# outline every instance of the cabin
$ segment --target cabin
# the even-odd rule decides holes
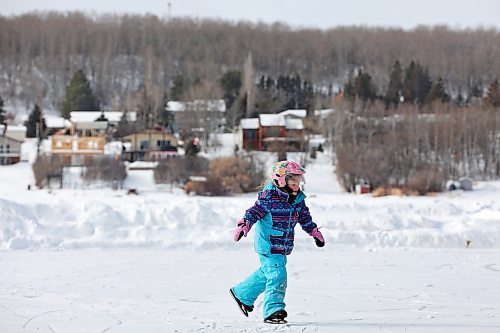
[[[17,163],[20,161],[21,153],[21,145],[23,142],[19,140],[5,136],[6,135],[0,135],[0,165],[8,165]]]
[[[136,112],[124,113],[120,111],[72,111],[70,115],[71,126],[68,130],[64,128],[50,137],[51,143],[51,150],[52,154],[69,155],[103,155],[107,136],[109,132],[110,128],[114,128],[120,121],[125,114],[128,121],[136,121]]]
[[[124,159],[131,162],[138,161],[155,161],[167,158],[173,156],[177,156],[177,138],[168,132],[163,128],[157,128],[153,129],[147,129],[130,134],[122,138]]]
[[[277,114],[260,114],[258,118],[245,118],[241,119],[236,138],[237,145],[243,149],[248,150],[274,151],[283,148],[289,151],[303,151],[306,149],[305,142],[305,134],[303,120],[307,114],[306,110],[287,110]]]

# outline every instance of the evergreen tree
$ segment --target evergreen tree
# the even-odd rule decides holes
[[[185,78],[182,74],[178,74],[174,79],[172,87],[170,92],[171,100],[176,101],[182,100],[183,95],[184,95],[188,88],[190,84],[187,78]]]
[[[422,105],[426,102],[426,99],[431,87],[431,81],[429,76],[426,70],[418,63],[412,61],[409,66],[405,71],[405,77],[403,83],[403,93],[405,101],[415,103]]]
[[[490,84],[485,98],[485,102],[486,106],[491,107],[500,107],[500,86],[497,78]]]
[[[372,78],[368,73],[364,73],[360,71],[354,83],[354,91],[355,95],[365,101],[368,100],[373,100],[376,96],[376,91],[375,87],[372,83]]]
[[[440,77],[439,76],[438,80],[433,83],[431,89],[428,94],[427,97],[427,103],[430,103],[436,100],[440,100],[442,102],[447,102],[450,100],[450,96],[445,92],[444,84],[442,78]]]
[[[4,102],[0,95],[0,124],[5,124],[6,115],[6,111],[4,109]]]
[[[34,138],[38,136],[39,137],[43,137],[45,133],[39,133],[41,127],[42,128],[42,132],[43,132],[46,127],[45,121],[45,117],[41,119],[41,112],[40,108],[37,103],[35,105],[27,120],[24,124],[26,126],[27,130],[26,136],[29,138]],[[41,126],[40,126],[40,121],[42,121],[42,126]]]
[[[65,97],[61,105],[61,114],[63,117],[68,119],[71,111],[100,111],[99,103],[93,93],[89,83],[82,70],[78,70],[73,76],[72,80],[66,88]]]
[[[483,94],[482,83],[477,81],[475,81],[471,83],[469,89],[469,98],[472,97],[479,97],[479,98],[483,97]]]
[[[373,100],[376,96],[376,89],[371,80],[371,76],[367,73],[363,73],[362,71],[359,71],[357,76],[353,80],[351,75],[348,82],[344,87],[345,95],[352,99],[356,97],[364,101]]]
[[[226,72],[219,81],[219,83],[223,91],[224,101],[225,99],[227,109],[231,108],[235,100],[238,98],[242,83],[242,75],[240,71],[236,70]],[[263,80],[264,76],[260,79]]]
[[[400,62],[397,59],[394,64],[391,72],[388,86],[385,98],[386,108],[391,106],[397,107],[399,103],[403,88],[402,76],[403,74]]]
[[[137,114],[137,120],[139,127],[143,129],[146,128],[152,128],[155,122],[154,115],[154,104],[146,86],[144,85],[141,89],[141,94],[139,102],[137,106],[138,111]]]

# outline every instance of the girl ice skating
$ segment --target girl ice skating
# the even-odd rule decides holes
[[[238,222],[237,227],[234,232],[234,240],[238,241],[244,236],[246,237],[250,229],[255,225],[254,247],[260,258],[261,267],[240,283],[230,289],[230,293],[245,316],[253,311],[254,303],[258,296],[264,292],[263,316],[266,323],[286,323],[287,312],[286,314],[284,299],[287,285],[286,256],[292,252],[294,240],[294,227],[298,222],[306,233],[313,237],[318,247],[323,247],[325,243],[324,239],[316,224],[312,220],[309,210],[304,201],[306,196],[300,189],[305,171],[298,163],[291,161],[282,161],[275,164],[272,169],[272,181],[268,182],[258,195],[258,199],[254,205],[247,210],[242,220]]]

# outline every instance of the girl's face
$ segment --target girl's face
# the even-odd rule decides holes
[[[295,195],[300,189],[300,185],[304,184],[303,183],[303,179],[302,175],[293,175],[287,182],[288,185]]]

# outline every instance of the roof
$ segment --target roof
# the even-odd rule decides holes
[[[157,138],[160,136],[165,139],[171,140],[175,142],[177,141],[177,137],[170,133],[163,130],[157,129],[145,129],[143,130],[134,132],[127,135],[122,138],[123,139],[127,140],[131,140],[134,138],[139,135],[151,135],[151,139]]]
[[[44,117],[45,119],[46,127],[51,128],[71,128],[71,122],[65,118],[51,115],[45,115]]]
[[[322,119],[326,118],[327,117],[331,114],[335,112],[335,110],[333,109],[322,109],[320,110],[314,110],[314,116],[319,117]]]
[[[282,127],[286,125],[284,116],[283,116],[279,114],[260,114],[259,117],[261,126],[278,126]]]
[[[8,136],[0,135],[0,139],[2,142],[3,145],[6,142],[15,142],[21,144],[23,143],[23,141],[13,138],[12,138]]]
[[[121,111],[74,111],[70,113],[70,117],[71,121],[75,123],[90,122],[95,122],[104,112],[104,117],[110,122],[119,122],[122,118],[124,113]],[[127,112],[127,121],[136,121],[137,117],[136,116],[136,112]]]
[[[226,112],[226,105],[224,99],[216,99],[214,100],[196,100],[187,102],[175,101],[171,101],[167,102],[165,109],[172,112],[182,112],[187,110],[192,111],[211,111]]]
[[[243,129],[258,129],[259,127],[259,118],[244,118],[240,120],[240,127]]]
[[[27,127],[24,125],[8,125],[7,127],[7,131],[6,135],[13,132],[24,133],[28,132],[27,131]],[[3,124],[0,124],[0,133],[4,133],[5,127]]]
[[[279,115],[281,115],[285,117],[289,116],[293,116],[297,117],[304,118],[307,116],[307,110],[303,109],[289,109],[279,113]]]
[[[304,125],[303,124],[302,119],[286,119],[286,128],[289,129],[301,130],[304,129]]]

